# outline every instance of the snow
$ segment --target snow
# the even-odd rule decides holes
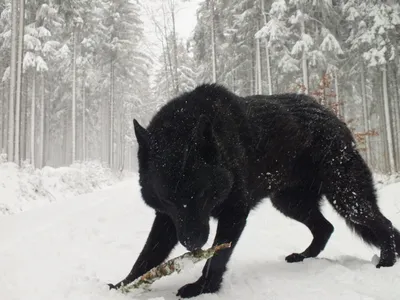
[[[177,299],[175,292],[183,285],[197,279],[203,266],[201,262],[192,268],[159,280],[152,285],[150,291],[140,290],[127,294],[108,289],[107,283],[116,283],[126,276],[142,248],[152,222],[153,212],[141,200],[137,174],[129,178],[110,186],[84,194],[72,196],[64,201],[54,201],[46,205],[30,207],[17,214],[0,216],[0,287],[0,299],[15,300],[19,299],[46,300],[90,300],[120,300],[127,299],[166,300]],[[311,239],[311,234],[303,225],[288,219],[273,209],[270,202],[266,201],[249,215],[247,226],[229,264],[221,291],[217,294],[200,296],[196,299],[298,299],[337,299],[394,300],[400,299],[400,261],[392,268],[375,269],[377,250],[365,245],[347,229],[344,223],[328,205],[323,206],[324,215],[335,225],[335,230],[326,248],[317,259],[308,259],[301,263],[287,264],[283,258],[292,252],[301,251],[307,247]],[[396,196],[400,193],[400,183],[394,183],[384,186],[381,181],[379,186],[380,205],[384,214],[390,218],[396,226],[400,228],[400,204]],[[14,181],[4,181],[4,169],[10,170],[11,178],[18,179],[14,174],[19,174],[12,165],[2,164],[0,182],[9,190]],[[212,221],[209,241],[204,248],[210,247],[215,231],[216,223]],[[48,176],[55,178],[64,173],[62,169],[56,169],[41,177]],[[180,244],[170,256],[177,256],[187,251]],[[28,186],[29,178],[19,178]],[[4,199],[4,189],[0,193]],[[81,177],[82,182],[88,179]]]
[[[46,37],[50,37],[51,36],[51,32],[46,28],[42,26],[41,26],[37,28],[38,36],[40,38]]]
[[[116,175],[112,173],[110,169],[102,167],[100,163],[94,162],[76,163],[68,167],[57,168],[47,167],[40,169],[33,169],[31,165],[25,164],[21,167],[14,163],[2,162],[5,158],[0,157],[0,214],[13,214],[28,210],[34,207],[44,205],[57,200],[64,200],[69,197],[81,194],[88,193],[98,190],[116,183],[118,179]]]
[[[23,61],[23,70],[25,73],[27,69],[35,66],[35,54],[33,52],[29,51],[27,51],[24,56]]]
[[[343,52],[338,41],[336,39],[331,33],[327,33],[322,42],[320,46],[320,49],[324,51],[330,51],[334,53],[335,54],[343,54]]]

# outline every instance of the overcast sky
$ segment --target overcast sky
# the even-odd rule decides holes
[[[192,34],[192,30],[193,30],[196,24],[196,10],[201,0],[191,0],[191,1],[183,3],[183,4],[182,8],[178,11],[176,19],[176,26],[178,34],[182,37],[186,39]]]

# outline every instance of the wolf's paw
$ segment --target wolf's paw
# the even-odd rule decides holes
[[[188,298],[195,297],[201,294],[211,293],[215,293],[219,290],[220,286],[219,284],[213,284],[203,280],[201,277],[199,280],[193,283],[188,284],[180,288],[177,293],[177,296],[183,298]]]
[[[288,263],[300,262],[304,260],[306,257],[306,256],[300,253],[294,253],[292,254],[287,256],[285,259]]]
[[[396,262],[396,255],[394,254],[392,255],[387,255],[381,256],[381,257],[377,265],[376,264],[376,268],[387,267],[392,267]]]

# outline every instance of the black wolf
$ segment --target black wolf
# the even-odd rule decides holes
[[[313,234],[312,243],[301,253],[293,253],[286,257],[287,262],[299,262],[306,258],[315,257],[323,250],[334,229],[330,222],[326,220],[320,211],[321,198],[325,196],[339,214],[344,217],[347,223],[365,242],[380,248],[380,260],[377,267],[393,266],[400,251],[400,234],[378,208],[376,195],[370,170],[356,149],[356,144],[349,129],[328,109],[320,105],[311,97],[302,94],[258,95],[241,98],[218,84],[204,84],[171,100],[157,112],[146,129],[134,120],[135,133],[139,146],[138,155],[141,191],[144,201],[155,210],[155,219],[144,247],[131,271],[123,281],[109,287],[116,288],[129,283],[166,259],[178,241],[189,250],[202,247],[209,237],[209,217],[219,219],[214,244],[232,242],[232,248],[224,250],[206,262],[201,276],[196,282],[182,286],[177,295],[185,298],[218,291],[230,256],[242,233],[249,213],[262,199],[269,197],[275,207],[285,215],[306,225]]]

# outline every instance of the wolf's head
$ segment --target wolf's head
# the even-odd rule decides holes
[[[222,165],[223,151],[214,133],[212,124],[203,114],[201,117],[193,121],[191,127],[188,123],[182,124],[170,123],[166,122],[159,126],[154,126],[148,130],[144,128],[134,119],[134,127],[136,138],[139,146],[138,153],[141,191],[144,199],[147,204],[159,212],[169,215],[174,222],[179,242],[190,251],[201,247],[207,242],[209,233],[209,220],[212,213],[217,213],[218,207],[227,197],[231,189],[233,180],[231,173]]]

